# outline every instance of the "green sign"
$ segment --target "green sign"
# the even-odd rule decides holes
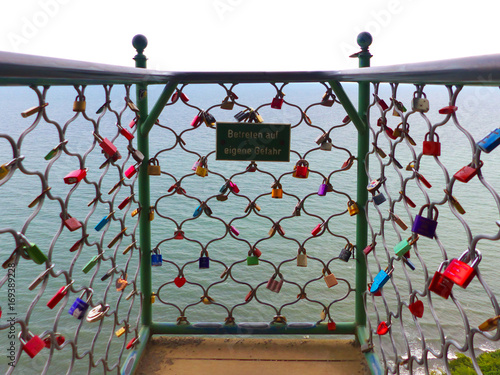
[[[216,160],[223,160],[246,161],[266,161],[289,162],[290,158],[290,124],[281,124],[231,123],[217,122],[216,131]]]

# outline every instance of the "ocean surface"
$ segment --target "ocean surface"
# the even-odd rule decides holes
[[[166,107],[150,135],[150,157],[157,155],[163,176],[151,176],[151,203],[156,206],[155,219],[152,223],[152,246],[161,250],[164,265],[153,269],[153,290],[160,293],[154,306],[154,320],[174,322],[184,309],[189,321],[223,321],[228,311],[219,305],[199,303],[205,289],[216,302],[233,309],[235,321],[270,321],[277,312],[271,305],[281,306],[294,301],[300,285],[308,284],[307,295],[310,300],[284,306],[282,312],[289,322],[319,320],[323,305],[336,301],[329,312],[336,322],[353,321],[355,260],[345,263],[334,260],[330,267],[339,281],[338,286],[328,290],[322,280],[320,259],[329,262],[346,244],[345,237],[355,244],[355,218],[346,213],[348,197],[356,198],[356,168],[333,174],[330,181],[337,192],[321,197],[315,194],[324,177],[340,168],[349,155],[357,152],[357,135],[353,123],[342,127],[345,113],[337,102],[333,107],[313,106],[306,111],[315,127],[306,126],[297,107],[284,105],[282,111],[264,107],[258,110],[266,122],[292,124],[291,158],[289,163],[258,162],[259,172],[244,173],[248,162],[216,161],[212,152],[208,159],[209,175],[205,178],[194,175],[191,168],[198,158],[215,149],[215,131],[203,125],[193,132],[189,124],[198,111],[179,102]],[[70,155],[62,155],[52,163],[42,158],[60,142],[57,127],[42,121],[23,137],[21,153],[26,155],[23,165],[27,174],[16,172],[0,189],[3,199],[0,220],[0,257],[4,262],[16,246],[6,228],[25,229],[27,238],[45,250],[50,248],[56,272],[71,269],[77,287],[94,283],[94,298],[119,307],[113,318],[97,323],[78,322],[66,312],[77,294],[48,311],[45,303],[64,283],[63,278],[51,278],[43,290],[28,291],[28,286],[44,268],[22,258],[15,274],[15,317],[28,320],[31,332],[57,329],[67,338],[78,338],[78,351],[91,350],[99,357],[107,346],[112,363],[123,349],[123,339],[117,340],[114,333],[124,318],[129,317],[134,325],[138,318],[139,299],[124,301],[124,296],[115,292],[113,282],[101,282],[100,277],[113,266],[109,259],[87,275],[80,270],[96,252],[97,245],[87,246],[77,255],[67,250],[80,236],[61,228],[59,213],[65,200],[71,215],[86,223],[90,243],[107,244],[120,229],[119,218],[130,228],[137,226],[137,219],[130,216],[137,203],[118,213],[105,233],[92,229],[109,211],[109,201],[90,208],[86,205],[95,195],[94,186],[82,184],[74,191],[62,182],[66,173],[79,167],[78,155],[87,155],[88,180],[101,182],[101,191],[106,192],[120,179],[114,167],[102,174],[100,148],[91,149],[93,124],[80,116],[72,122],[72,105],[76,95],[74,88],[52,87],[47,95],[49,117],[65,129]],[[372,324],[389,319],[387,309],[402,315],[406,335],[398,337],[399,329],[394,330],[395,346],[403,357],[409,347],[412,355],[420,355],[424,347],[439,348],[442,335],[464,345],[464,315],[472,328],[496,315],[492,301],[476,278],[467,289],[454,288],[455,303],[436,296],[420,298],[427,309],[417,325],[405,307],[398,313],[398,300],[408,304],[411,290],[425,292],[425,279],[432,276],[446,254],[449,258],[461,256],[471,238],[484,237],[476,244],[483,254],[479,267],[482,280],[494,293],[499,290],[498,269],[498,242],[487,239],[498,234],[499,201],[496,191],[500,186],[498,149],[481,156],[486,187],[476,178],[466,184],[455,182],[452,192],[467,212],[464,216],[453,214],[447,203],[439,207],[437,241],[421,237],[411,258],[417,269],[411,272],[396,261],[392,280],[399,288],[384,288],[384,299],[366,296]],[[450,121],[437,128],[442,146],[439,162],[428,156],[420,158],[420,171],[433,186],[429,189],[410,180],[406,191],[418,208],[407,210],[400,201],[393,209],[409,226],[411,218],[426,201],[442,201],[446,180],[472,159],[470,140]],[[498,126],[500,95],[498,88],[464,88],[457,99],[459,124],[478,141]],[[19,113],[38,103],[35,93],[28,88],[0,88],[0,165],[12,160],[12,148],[4,133],[16,140],[33,122],[34,116],[23,120]],[[387,221],[388,201],[379,206],[369,205],[370,228],[373,233],[384,232],[385,242],[378,235],[376,251],[368,256],[369,269],[372,276],[385,267],[395,244],[411,235],[410,228],[404,231]],[[385,194],[397,201],[402,179],[409,177],[410,172],[392,167],[388,158],[382,159],[372,154],[370,158],[370,178],[379,178],[382,170],[387,178]],[[326,89],[318,84],[290,84],[285,87],[285,100],[304,109],[320,100]],[[219,104],[226,93],[219,85],[186,87],[189,104],[204,109]],[[236,88],[240,103],[256,108],[271,101],[276,92],[272,85],[242,85]],[[7,282],[0,287],[0,305],[4,313],[0,321],[0,373],[8,367]],[[131,238],[126,237],[118,249],[106,250],[131,279],[138,273],[138,250],[122,255]],[[72,369],[67,369],[73,352],[68,348],[55,352],[48,371],[52,373],[87,373],[88,356]],[[427,118],[433,126],[445,119],[436,109],[448,105],[449,97],[446,87],[426,87],[425,91],[432,106]],[[13,374],[41,373],[49,353],[46,349],[32,360],[23,354]],[[427,121],[417,113],[409,117],[410,133],[417,144],[414,150],[419,153],[429,127]],[[35,169],[46,175],[53,195],[61,199],[45,200],[41,210],[26,207],[40,193],[41,185]],[[96,119],[95,111],[104,103],[103,87],[90,87],[85,90],[89,117]],[[290,173],[300,156],[312,149],[307,158],[312,172],[308,179],[294,179]],[[282,261],[280,270],[287,281],[279,295],[266,290],[264,285]],[[224,203],[215,199],[222,184],[229,176],[238,185],[241,195],[231,195]],[[99,125],[101,136],[113,139],[116,135],[116,115],[108,113]],[[411,148],[398,143],[393,156],[404,166],[416,158]],[[320,151],[313,139],[332,128],[333,152]],[[246,266],[247,253],[255,243],[263,253],[259,267]],[[473,343],[478,352],[499,349],[499,344],[476,335]],[[286,194],[282,200],[270,199],[272,177],[279,177]],[[300,244],[304,244],[310,258],[308,268],[296,267],[295,259]],[[409,109],[415,87],[405,86],[398,89],[398,97]],[[218,121],[232,121],[237,110],[227,111],[213,107],[210,111]],[[281,225],[289,238],[267,236],[273,222],[284,218]],[[114,87],[111,94],[112,104],[123,110],[124,88]],[[204,247],[212,260],[209,270],[199,270],[197,261]],[[202,200],[207,202],[214,214],[193,218],[193,213]],[[327,218],[330,232],[311,238],[311,230]],[[167,190],[180,177],[187,196],[172,194]],[[300,218],[291,216],[298,199],[307,198]],[[188,283],[179,289],[172,283],[182,268]],[[244,305],[245,294],[259,285],[258,299]],[[233,264],[231,281],[221,282],[219,276],[225,267]],[[116,205],[133,191],[125,185],[115,196]],[[150,108],[161,91],[161,87],[151,87],[148,93]],[[123,155],[127,154],[125,137],[118,136],[114,142]],[[345,84],[345,90],[356,104],[357,85]],[[389,86],[382,86],[378,95],[388,103],[391,95]],[[376,144],[389,153],[390,143],[382,134]],[[253,200],[262,208],[247,215],[244,208]],[[174,240],[173,235],[181,224],[187,240]],[[237,228],[240,236],[226,235],[226,222]],[[380,338],[389,355],[392,349],[388,335]],[[375,106],[370,113],[373,125],[381,114]],[[127,128],[132,114],[122,115],[123,126]],[[390,116],[388,125],[395,128],[400,120]],[[181,150],[174,132],[186,142]],[[104,373],[101,364],[92,373]],[[130,159],[123,163],[126,168],[133,163]],[[8,271],[1,268],[0,278]]]

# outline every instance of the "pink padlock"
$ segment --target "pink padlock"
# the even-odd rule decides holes
[[[125,176],[130,179],[132,177],[136,174],[137,170],[135,165],[131,165],[125,172]]]

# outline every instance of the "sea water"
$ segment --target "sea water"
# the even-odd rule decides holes
[[[210,294],[218,302],[232,306],[243,301],[247,286],[266,281],[273,272],[272,263],[295,258],[298,245],[292,241],[284,243],[276,238],[258,242],[270,263],[262,262],[258,272],[244,262],[250,245],[266,237],[271,221],[258,215],[243,215],[248,200],[231,197],[225,202],[209,201],[215,216],[232,221],[248,244],[229,237],[208,243],[225,234],[225,226],[203,214],[196,220],[189,220],[199,201],[166,194],[175,177],[188,174],[197,156],[192,150],[203,156],[214,149],[214,131],[203,125],[199,130],[183,133],[187,151],[175,154],[170,150],[177,140],[171,131],[155,126],[150,135],[150,156],[156,155],[166,176],[151,178],[152,204],[157,204],[158,214],[152,224],[152,246],[161,248],[164,260],[176,260],[153,269],[153,290],[160,288],[160,299],[177,301],[191,321],[220,321],[224,313],[222,308],[200,304],[186,308],[200,297],[200,288],[190,284],[180,289],[163,284],[177,275],[180,267],[189,262],[184,271],[188,280],[208,286],[215,281],[223,268],[221,263],[212,263],[210,273],[198,271],[196,260],[205,245],[211,257],[229,265],[239,258],[243,262],[234,266],[234,276],[239,281],[228,286],[212,285]],[[415,255],[416,272],[407,275],[398,268],[393,279],[402,284],[399,296],[387,293],[388,308],[394,309],[399,298],[407,300],[403,286],[411,279],[413,288],[421,290],[425,272],[431,276],[442,261],[443,248],[449,258],[459,256],[467,247],[468,235],[496,236],[498,229],[498,198],[475,179],[467,184],[456,182],[453,193],[468,212],[463,216],[466,226],[447,209],[440,208],[438,229],[439,243],[423,238],[418,241],[418,251],[426,267],[426,272]],[[46,200],[41,211],[33,218],[27,204],[40,193],[40,178],[32,174],[24,175],[17,172],[9,182],[1,186],[2,202],[0,229],[11,228],[20,231],[28,220],[26,235],[44,249],[48,248],[59,229],[61,204]],[[470,161],[472,156],[469,140],[448,122],[437,130],[442,146],[441,166],[431,157],[422,157],[420,166],[433,188],[421,191],[412,186],[408,192],[419,208],[425,202],[425,194],[432,200],[441,200],[445,179]],[[421,330],[425,335],[426,345],[439,349],[440,341],[437,319],[445,334],[463,344],[464,328],[460,312],[452,302],[433,295],[434,315],[427,309],[417,327],[409,316],[405,316],[406,337],[400,337],[397,347],[400,353],[405,351],[405,339],[415,356],[422,349]],[[465,88],[460,94],[457,102],[459,122],[477,141],[498,126],[500,94],[496,88]],[[86,218],[91,240],[100,240],[100,234],[93,232],[93,226],[108,212],[101,206],[91,213],[86,205],[95,192],[82,186],[72,195],[61,180],[67,172],[78,168],[77,159],[68,157],[62,162],[54,163],[47,177],[54,192],[64,200],[71,197],[68,209],[74,217]],[[10,134],[15,141],[33,120],[22,119],[20,112],[37,104],[36,96],[29,88],[0,88],[1,134]],[[82,338],[92,338],[95,331],[86,332],[86,321],[81,327],[66,312],[73,300],[56,313],[46,311],[45,302],[60,285],[49,286],[38,302],[29,321],[31,331],[41,332],[52,327],[55,320],[71,339],[78,331]],[[310,216],[302,217],[300,224],[292,218],[282,221],[284,228],[290,236],[304,240],[317,223],[345,206],[346,200],[330,195],[324,198],[315,196],[308,199],[306,209]],[[454,292],[472,327],[495,315],[492,303],[478,282],[474,281],[465,291],[455,286]],[[58,134],[47,123],[42,123],[23,139],[23,149],[39,158],[28,158],[23,163],[28,171],[43,170],[46,166],[43,156],[59,142]],[[42,270],[39,266],[22,259],[16,273],[16,316],[22,320],[36,293],[26,288]],[[332,298],[317,282],[308,289],[308,297],[329,304],[334,297],[340,300],[331,310],[335,321],[353,321],[354,298],[341,299],[349,290],[348,283],[340,283]],[[498,242],[483,239],[477,244],[483,256],[480,268],[482,278],[494,293],[498,288]],[[73,115],[71,108],[75,95],[74,88],[55,87],[48,90],[49,114],[62,125]],[[63,232],[51,256],[59,269],[74,267],[74,275],[80,274],[80,268],[94,253],[84,254],[77,260],[66,250],[77,238]],[[266,173],[246,174],[233,177],[243,194],[252,200],[269,191],[273,179]],[[286,100],[303,108],[320,99],[325,90],[320,84],[293,84],[286,87]],[[166,106],[159,122],[179,133],[188,128],[191,119],[198,111],[190,106]],[[213,196],[224,182],[223,176],[211,175],[204,179],[194,176],[184,179],[182,187],[202,199]],[[188,87],[185,91],[194,105],[206,109],[223,99],[225,92],[219,85]],[[335,258],[342,247],[342,240],[327,235],[306,241],[308,256]],[[338,150],[327,152],[317,150],[306,157],[312,168],[326,174],[341,165],[347,154]],[[238,88],[239,102],[256,107],[271,100],[276,91],[269,85],[248,85]],[[76,154],[86,154],[92,129],[90,122],[81,121],[81,126],[67,126],[68,150]],[[307,110],[314,124],[326,130],[341,123],[346,113],[336,103],[333,109],[315,107]],[[268,321],[276,312],[271,306],[253,301],[249,306],[234,308],[235,321]],[[276,221],[290,214],[297,201],[288,197],[279,203],[267,196],[258,199],[263,214]],[[282,309],[288,321],[318,321],[321,305],[298,303]],[[286,104],[281,111],[263,107],[259,112],[267,122],[299,124],[301,111]],[[432,125],[444,119],[436,110],[448,104],[447,88],[430,86],[425,89],[432,107],[428,115]],[[291,149],[303,154],[316,146],[309,127],[303,123],[293,128]],[[498,151],[483,155],[482,174],[493,190],[500,187]],[[356,156],[357,136],[353,123],[332,132],[334,144],[348,149]],[[287,191],[301,197],[317,189],[318,181],[299,181],[288,175],[282,181]],[[355,218],[345,215],[329,223],[335,232],[355,242]],[[247,162],[214,162],[210,166],[227,178],[245,170]],[[348,193],[355,199],[355,167],[333,182],[336,189]],[[428,130],[425,120],[417,114],[410,118],[410,133],[420,146]],[[155,303],[154,308],[155,321],[174,321],[180,315],[177,307]],[[299,156],[293,152],[289,163],[258,163],[259,167],[277,176],[292,169]],[[25,354],[15,373],[40,372],[47,354],[40,354],[40,359],[30,360]],[[104,101],[102,87],[88,87],[86,93],[89,108],[97,109]],[[91,345],[97,353],[113,334],[114,324],[103,320],[101,338]],[[353,283],[355,267],[353,260],[335,268],[335,276]],[[11,235],[2,233],[0,248],[2,263],[15,247]],[[290,300],[290,294],[282,293],[275,295],[263,290],[263,301],[279,306]],[[0,163],[13,159],[8,138],[0,138]],[[480,352],[497,349],[498,345],[476,335],[474,345]],[[52,361],[50,371],[57,373],[68,371],[69,358],[55,357],[61,361]],[[186,235],[197,241],[163,241],[171,237],[181,222]],[[2,338],[7,331],[5,310],[7,286],[1,288],[0,303],[5,313],[0,322]],[[397,146],[395,156],[404,166],[413,156],[405,147]],[[399,88],[399,97],[409,109],[414,87]],[[373,232],[380,230],[379,215],[372,205],[368,210]],[[302,284],[314,276],[295,273],[295,262],[288,262],[289,272]],[[378,159],[372,156],[370,160],[370,177],[378,178],[381,168]],[[0,370],[6,368],[7,339],[1,338]],[[114,122],[113,118],[101,126],[103,136],[113,137]],[[211,112],[219,121],[233,121],[227,112],[214,108]],[[88,158],[91,179],[97,180],[99,162]],[[399,238],[386,228],[387,247],[390,251]],[[115,87],[112,96],[113,105],[123,100],[124,89]],[[153,86],[148,91],[150,108],[162,88]],[[353,84],[344,84],[348,94],[356,104],[357,87]],[[135,274],[138,268],[137,253],[128,263],[130,274]],[[382,86],[379,95],[388,102],[391,95],[389,86]],[[383,303],[376,302],[381,321],[388,319]],[[399,184],[388,184],[391,198],[398,197]],[[373,276],[378,272],[377,263],[369,256],[369,269]],[[398,180],[398,173],[392,167],[385,170],[386,176]],[[114,224],[113,228],[103,241],[109,241],[120,227]],[[131,309],[132,321],[137,317],[139,306],[136,302]],[[105,178],[103,186],[112,187],[117,178]],[[381,136],[379,146],[389,152],[390,146]],[[379,250],[377,259],[384,269],[384,252]],[[373,123],[379,115],[375,106],[370,113]],[[126,153],[124,140],[117,140],[116,145]],[[408,224],[409,218],[402,209],[397,212]],[[293,294],[297,290],[285,285],[282,290]],[[116,355],[121,348],[112,346],[109,351]],[[378,318],[371,313],[374,325]],[[94,373],[104,372],[99,366]],[[99,276],[107,270],[101,267]],[[401,235],[410,236],[409,230]],[[86,142],[73,141],[80,138]]]

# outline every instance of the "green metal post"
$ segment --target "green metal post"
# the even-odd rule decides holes
[[[361,212],[357,215],[356,254],[357,261],[356,274],[356,300],[355,321],[360,329],[365,329],[366,323],[366,315],[364,307],[364,293],[367,287],[367,268],[365,258],[363,251],[367,244],[368,225],[364,208],[368,197],[367,184],[368,186],[368,178],[366,172],[366,156],[369,150],[369,134],[368,125],[363,129],[358,129],[358,135],[357,192],[357,202]],[[367,125],[367,112],[370,102],[370,82],[360,82],[358,94],[358,114],[362,121]],[[360,52],[356,54],[359,59],[359,68],[369,67],[371,55],[368,48],[372,41],[371,35],[366,32],[358,34],[357,43],[362,48]]]
[[[139,221],[141,260],[140,279],[141,291],[143,296],[142,313],[142,324],[146,326],[150,326],[152,321],[152,311],[151,296],[152,290],[151,267],[151,226],[148,213],[150,205],[150,182],[146,167],[144,167],[149,159],[149,138],[148,133],[144,133],[137,131],[137,145],[138,149],[144,156],[145,163],[139,169],[138,177],[139,199],[141,210]],[[143,122],[147,119],[148,115],[147,84],[136,84],[136,94],[137,106],[139,109],[139,117],[136,126],[140,129]],[[147,39],[142,35],[136,35],[133,39],[132,43],[137,52],[134,58],[136,67],[139,68],[146,68],[146,63],[147,59],[143,52],[147,45]]]

